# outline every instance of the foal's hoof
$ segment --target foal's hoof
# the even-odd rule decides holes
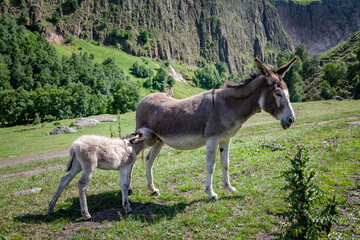
[[[90,215],[88,216],[85,217],[84,215],[84,221],[90,221],[91,220],[91,216]]]

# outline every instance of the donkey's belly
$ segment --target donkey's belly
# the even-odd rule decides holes
[[[173,137],[163,136],[159,136],[162,141],[166,144],[173,148],[183,150],[187,150],[196,149],[205,145],[206,145],[206,141],[204,137],[195,135],[189,135],[185,136],[177,136]]]

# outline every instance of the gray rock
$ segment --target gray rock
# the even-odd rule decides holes
[[[100,122],[113,122],[117,121],[117,119],[112,117],[113,116],[107,115],[102,115],[98,116],[95,116],[87,117],[87,119],[94,119]]]
[[[92,118],[80,118],[78,119],[71,124],[75,125],[78,129],[81,129],[83,127],[93,126],[101,123],[97,120]]]
[[[77,131],[69,127],[65,126],[59,126],[55,127],[52,131],[47,134],[49,135],[53,135],[57,134],[70,133],[77,132]]]
[[[344,99],[340,96],[336,96],[332,99],[335,100],[343,101],[342,100]]]
[[[36,187],[36,188],[25,190],[17,192],[12,194],[14,196],[23,195],[27,195],[40,192],[43,189],[39,187]]]

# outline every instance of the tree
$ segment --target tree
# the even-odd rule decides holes
[[[321,85],[321,87],[320,96],[324,98],[325,99],[331,99],[335,96],[336,92],[335,88],[330,85],[326,80],[324,80]]]
[[[146,44],[148,41],[149,32],[145,29],[141,31],[139,37],[140,42],[144,44]]]
[[[290,100],[294,102],[301,102],[305,97],[304,90],[304,83],[302,78],[300,74],[296,71],[294,72],[292,72],[289,76],[289,80],[288,80],[290,84],[289,90]]]
[[[154,77],[152,81],[152,85],[153,89],[161,91],[164,91],[167,86],[167,82],[168,74],[166,70],[162,68],[160,68],[157,73],[155,77]]]
[[[355,82],[354,87],[354,95],[355,99],[360,99],[360,79],[359,75],[356,75],[353,80],[354,84]]]
[[[347,68],[345,64],[343,63],[329,63],[325,65],[324,69],[324,73],[323,80],[327,81],[332,87],[333,87],[337,86],[338,82],[342,79],[344,79],[347,74]]]
[[[215,67],[219,74],[220,75],[224,74],[228,72],[228,67],[226,63],[222,62],[217,62],[215,65]]]
[[[295,55],[299,56],[299,58],[303,61],[305,61],[309,56],[310,58],[310,54],[306,51],[306,44],[301,44],[297,46],[295,51]]]
[[[112,109],[113,113],[116,113],[118,109],[121,113],[129,112],[127,111],[131,110],[133,111],[135,110],[140,98],[140,94],[139,87],[137,84],[131,82],[127,82],[123,81],[121,86],[119,86],[119,89],[114,93],[113,98]]]

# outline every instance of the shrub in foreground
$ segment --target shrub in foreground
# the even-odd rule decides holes
[[[291,167],[289,170],[283,172],[282,176],[284,177],[287,183],[283,189],[286,190],[290,190],[289,195],[285,198],[285,202],[289,203],[289,209],[281,214],[285,218],[287,219],[286,230],[287,231],[280,236],[281,239],[332,239],[331,228],[335,222],[338,213],[337,208],[338,202],[335,201],[335,197],[327,203],[326,207],[321,211],[316,209],[314,205],[319,202],[322,196],[322,192],[312,181],[316,175],[316,169],[308,170],[307,165],[310,159],[307,151],[305,148],[301,147],[296,155],[293,159],[290,159]]]

